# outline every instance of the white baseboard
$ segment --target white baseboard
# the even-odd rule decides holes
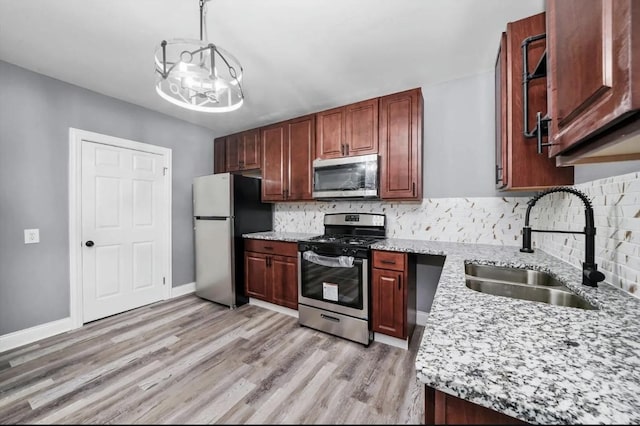
[[[71,317],[61,319],[46,323],[0,336],[0,352],[2,352],[59,334],[74,329],[73,322]]]
[[[249,304],[268,309],[281,313],[297,318],[298,318],[298,311],[282,306],[274,304],[268,302],[253,298],[249,298]]]
[[[429,314],[428,312],[418,311],[416,313],[416,325],[423,326],[425,326],[428,318]]]
[[[401,339],[383,334],[374,332],[374,341],[404,349],[408,349],[409,345],[408,344],[408,340]]]
[[[171,290],[170,294],[170,298],[174,298],[178,297],[195,292],[195,282],[191,282],[191,283],[184,284],[176,287],[172,287]]]

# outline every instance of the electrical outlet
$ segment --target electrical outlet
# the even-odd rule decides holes
[[[40,242],[39,237],[39,229],[25,229],[24,232],[24,240],[25,244],[39,243]]]

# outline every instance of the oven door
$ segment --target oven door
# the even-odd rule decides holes
[[[319,254],[312,251],[298,252],[298,277],[299,303],[318,308],[362,319],[368,319],[369,308],[368,303],[369,294],[368,285],[368,263],[367,259],[356,258],[343,256],[331,256]]]
[[[378,198],[378,157],[375,153],[371,155],[331,159],[316,159],[313,163],[314,176],[313,183],[313,198],[318,199],[326,198],[330,199],[339,198]]]

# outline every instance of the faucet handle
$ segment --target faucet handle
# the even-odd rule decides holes
[[[597,283],[602,281],[605,279],[605,275],[600,271],[597,270],[597,265],[587,265],[583,263],[583,280],[582,284],[588,286],[597,287]]]

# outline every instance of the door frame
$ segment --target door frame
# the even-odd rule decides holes
[[[83,324],[82,240],[82,236],[81,193],[82,186],[81,169],[82,162],[81,153],[81,144],[85,139],[95,143],[161,155],[165,158],[167,182],[164,194],[167,198],[167,206],[165,226],[163,233],[166,250],[166,264],[162,275],[166,276],[163,295],[163,300],[169,299],[172,286],[172,240],[171,236],[172,222],[172,149],[102,134],[69,127],[69,232],[70,274],[70,316],[74,328],[80,328]]]

